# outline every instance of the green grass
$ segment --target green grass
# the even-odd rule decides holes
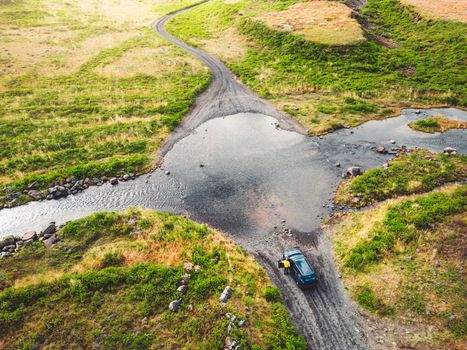
[[[434,225],[443,223],[451,216],[464,212],[467,208],[467,186],[458,188],[453,194],[435,193],[420,197],[414,200],[407,200],[397,205],[391,206],[387,211],[384,220],[369,233],[369,238],[360,242],[345,256],[344,261],[345,266],[357,270],[363,270],[369,265],[379,261],[388,254],[392,253],[397,244],[401,242],[406,245],[411,244],[417,245],[418,238],[423,235],[423,231],[428,229]]]
[[[395,341],[416,347],[460,349],[464,347],[467,336],[465,307],[467,291],[465,284],[466,273],[464,257],[467,197],[467,185],[451,185],[427,194],[414,196],[410,199],[398,198],[382,203],[367,210],[349,213],[332,227],[332,237],[336,250],[336,261],[346,287],[357,302],[370,312],[385,318],[385,322],[401,328],[411,326],[410,336],[395,334]],[[430,333],[425,332],[429,327]]]
[[[72,176],[82,178],[132,172],[140,174],[154,167],[156,151],[189,110],[196,96],[206,88],[210,80],[210,75],[204,68],[181,50],[164,41],[148,27],[140,27],[129,29],[126,25],[111,21],[106,17],[83,12],[74,1],[65,6],[66,10],[51,13],[44,17],[33,17],[37,27],[30,28],[32,19],[17,8],[29,8],[34,10],[44,5],[42,1],[24,0],[20,2],[7,2],[0,13],[0,32],[5,32],[5,43],[32,40],[28,54],[31,58],[27,68],[21,69],[21,61],[12,56],[6,56],[7,70],[0,79],[0,203],[9,204],[5,197],[9,193],[21,191],[30,183],[39,182],[41,189]],[[100,70],[118,62],[129,54],[145,50],[160,50],[160,54],[152,57],[153,65],[162,67],[157,73],[141,71],[130,74],[109,76],[100,74]],[[129,33],[129,38],[118,41],[111,47],[94,49],[91,54],[77,50],[90,39],[94,40],[99,35],[115,33],[116,37]],[[47,46],[52,52],[59,47],[66,53],[52,55],[36,54],[34,50],[38,44]],[[37,45],[33,36],[28,30],[43,32],[48,31],[51,40],[42,39]],[[84,54],[88,54],[77,67],[63,68],[73,62],[74,55]],[[17,204],[30,200],[29,196],[22,195]],[[182,6],[192,2],[185,1],[171,6]],[[50,6],[62,6],[58,0]],[[66,33],[64,39],[53,36]],[[79,16],[88,16],[80,23]],[[20,32],[16,35],[10,34],[11,30]]]
[[[415,130],[425,132],[427,133],[444,132],[451,129],[463,129],[467,128],[467,122],[447,118],[441,115],[437,116],[431,117],[424,119],[420,119],[414,122],[411,122],[407,125],[411,128]]]
[[[395,114],[398,107],[418,105],[438,105],[442,104],[466,106],[465,77],[462,58],[466,53],[466,42],[464,34],[467,25],[463,23],[423,19],[409,8],[402,7],[397,0],[369,0],[361,15],[371,24],[368,34],[369,40],[348,46],[330,46],[307,41],[287,33],[272,30],[250,18],[264,12],[284,9],[300,1],[277,1],[273,2],[246,0],[232,4],[216,1],[199,7],[179,16],[169,23],[169,31],[196,45],[202,46],[205,41],[213,40],[230,25],[234,25],[248,43],[246,58],[239,62],[226,62],[237,76],[258,94],[271,100],[280,108],[290,104],[291,97],[296,102],[297,106],[306,117],[293,115],[314,134],[333,130],[331,123],[341,126],[353,126],[369,119],[381,119]],[[337,106],[335,114],[331,109],[317,107],[322,103],[313,98],[307,98],[311,94],[317,94]],[[394,49],[376,43],[374,37],[383,37],[397,44]],[[345,100],[349,97],[358,98],[359,102],[350,104]],[[322,122],[318,124],[311,121],[318,117]],[[406,74],[406,70],[412,70],[415,74]]]
[[[357,206],[364,206],[393,197],[410,194],[427,192],[437,187],[450,182],[459,181],[464,181],[467,177],[467,158],[463,155],[458,155],[448,156],[441,154],[435,154],[422,150],[417,150],[393,160],[387,169],[380,168],[372,169],[340,186],[336,198],[337,202],[344,204],[352,204],[352,199],[356,197],[360,199]]]
[[[37,243],[22,250],[13,257],[0,260],[0,328],[2,335],[0,346],[4,349],[33,349],[46,340],[51,348],[92,347],[96,342],[104,349],[147,349],[167,347],[181,348],[189,344],[192,349],[223,349],[228,323],[225,313],[230,312],[247,321],[247,327],[234,326],[230,335],[246,348],[261,349],[305,349],[305,343],[290,323],[286,310],[278,297],[266,302],[263,289],[273,290],[265,272],[253,259],[232,243],[204,225],[199,225],[187,219],[160,212],[132,210],[124,213],[99,213],[69,223],[59,231],[60,243],[48,249]],[[232,299],[223,307],[218,299],[226,284],[234,288]],[[175,299],[182,299],[181,311],[174,313],[168,310],[168,304]],[[191,271],[188,279],[184,268],[185,261],[201,267],[200,272]],[[186,295],[176,290],[182,277],[189,281]],[[191,312],[187,305],[194,305]],[[244,311],[247,305],[251,311]]]

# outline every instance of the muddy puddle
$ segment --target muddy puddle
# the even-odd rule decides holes
[[[141,206],[188,215],[197,220],[208,223],[230,233],[251,236],[252,241],[263,235],[267,236],[273,227],[286,220],[288,226],[299,232],[310,232],[318,228],[322,217],[327,215],[323,203],[329,201],[346,167],[354,165],[362,166],[364,170],[379,166],[392,156],[375,153],[377,145],[384,145],[388,148],[404,145],[424,147],[438,152],[447,146],[456,147],[461,154],[467,151],[466,131],[452,130],[442,134],[426,134],[408,129],[407,122],[438,114],[467,121],[467,112],[454,109],[440,109],[422,110],[420,114],[408,109],[403,111],[401,116],[381,121],[372,121],[352,129],[343,129],[321,138],[304,136],[297,133],[276,128],[275,119],[261,114],[243,113],[231,116],[209,120],[179,142],[166,154],[162,168],[134,180],[114,186],[107,184],[100,187],[93,187],[80,194],[58,200],[35,202],[22,206],[0,211],[0,236],[41,229],[52,220],[61,223],[104,210],[119,210],[134,206]],[[395,145],[389,144],[390,139],[397,141]]]

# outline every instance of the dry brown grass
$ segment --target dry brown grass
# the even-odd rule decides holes
[[[432,133],[436,132],[440,132],[442,133],[447,131],[451,129],[467,129],[467,122],[459,120],[454,119],[450,119],[442,115],[438,115],[414,122],[408,124],[412,129],[424,132]],[[433,126],[428,126],[421,124],[425,120],[433,121],[436,124]]]
[[[342,3],[326,1],[314,1],[297,4],[284,11],[266,13],[256,17],[253,19],[263,21],[270,27],[277,30],[289,32],[299,35],[303,35],[305,39],[325,44],[334,45],[342,45],[351,44],[359,41],[364,40],[363,32],[357,21],[351,18],[351,9]]]
[[[467,0],[401,0],[401,4],[407,5],[414,6],[419,13],[428,17],[432,17],[442,19],[459,21],[466,22],[467,20]]]

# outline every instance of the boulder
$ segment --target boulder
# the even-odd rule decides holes
[[[39,188],[40,187],[38,182],[34,182],[30,184],[27,187],[28,190],[38,190]]]
[[[46,239],[44,242],[45,247],[48,248],[54,245],[59,240],[58,238],[54,233],[53,235]]]
[[[229,286],[226,286],[219,299],[220,302],[226,303],[230,298],[232,294],[233,290],[233,288]]]
[[[379,146],[376,150],[377,152],[383,154],[387,153],[387,151],[385,147],[383,146]]]
[[[31,232],[27,232],[20,238],[24,241],[28,241],[30,240],[34,241],[38,239],[38,237],[35,231],[29,231]]]
[[[44,230],[42,231],[42,235],[47,236],[47,235],[49,236],[55,233],[57,229],[55,222],[50,222],[49,226]]]
[[[169,310],[173,312],[177,312],[182,302],[180,299],[179,299],[172,301],[169,305]]]
[[[1,249],[7,246],[15,244],[15,237],[11,235],[4,238],[2,239],[4,240],[0,240],[0,249]]]
[[[346,172],[346,175],[349,176],[357,176],[362,174],[362,171],[360,167],[354,166],[353,167],[349,167]]]
[[[443,153],[449,155],[458,153],[457,152],[457,150],[455,148],[451,147],[445,147],[443,151]]]
[[[43,195],[40,191],[36,190],[30,190],[26,193],[30,196],[36,200],[38,200],[43,199]]]
[[[178,291],[182,293],[182,294],[186,294],[188,289],[187,285],[182,285],[178,287],[177,290]]]

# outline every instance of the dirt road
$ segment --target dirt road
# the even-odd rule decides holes
[[[252,235],[233,234],[232,238],[247,248],[265,267],[284,295],[286,304],[299,331],[305,336],[310,348],[317,349],[366,349],[370,347],[367,333],[353,304],[346,295],[335,271],[330,245],[327,239],[319,229],[319,224],[317,220],[315,232],[309,233],[297,233],[291,237],[287,235],[282,237],[276,233],[274,242],[266,238],[275,233],[271,232],[261,235]],[[235,80],[227,67],[218,60],[199,49],[190,46],[168,33],[165,28],[166,22],[181,12],[188,11],[191,7],[162,17],[151,25],[160,35],[189,52],[204,62],[212,72],[212,83],[205,93],[198,99],[194,108],[163,149],[162,154],[166,154],[180,139],[188,135],[209,119],[246,112],[264,114],[278,119],[281,128],[302,133],[305,131],[294,121],[287,118]],[[300,245],[317,265],[321,278],[321,282],[316,290],[304,292],[298,289],[291,278],[284,278],[277,269],[276,262],[285,247]]]

